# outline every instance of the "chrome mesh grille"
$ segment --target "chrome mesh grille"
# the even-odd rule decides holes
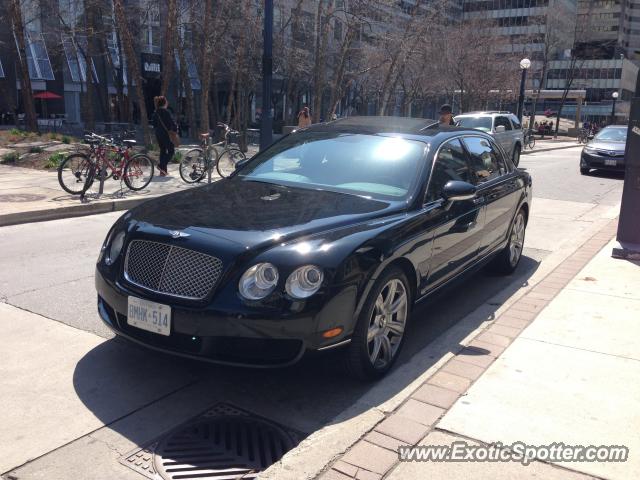
[[[218,280],[222,272],[222,263],[220,259],[209,255],[184,248],[157,242],[142,240],[133,240],[128,246],[125,264],[125,278],[130,282],[141,287],[164,294],[191,299],[201,299],[207,296]]]

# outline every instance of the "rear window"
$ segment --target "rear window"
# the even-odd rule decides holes
[[[467,128],[471,128],[481,130],[485,132],[491,132],[492,128],[492,117],[482,116],[474,117],[470,116],[468,117],[456,117],[455,120],[458,126]]]

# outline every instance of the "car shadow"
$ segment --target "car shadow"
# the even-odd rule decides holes
[[[524,255],[516,272],[510,277],[497,277],[481,271],[461,280],[441,294],[417,305],[410,318],[405,344],[395,367],[386,377],[377,382],[365,383],[353,380],[341,371],[341,351],[332,351],[303,358],[298,364],[282,369],[251,369],[208,364],[152,351],[118,338],[106,341],[87,353],[77,364],[73,377],[75,391],[82,402],[102,423],[137,445],[144,446],[159,435],[218,403],[225,402],[265,417],[306,434],[356,416],[391,399],[449,352],[458,352],[465,338],[483,322],[494,318],[496,310],[517,291],[526,285],[540,264],[538,260]],[[477,350],[478,355],[489,353]]]
[[[592,177],[601,178],[624,180],[625,174],[623,171],[617,172],[619,171],[601,170],[591,170],[587,175]]]

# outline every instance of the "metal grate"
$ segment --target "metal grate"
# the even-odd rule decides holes
[[[218,280],[222,272],[222,263],[220,259],[209,255],[184,248],[157,242],[142,240],[133,240],[128,247],[125,263],[125,278],[130,282],[136,285],[155,292],[190,299],[202,299],[207,296]]]
[[[162,438],[153,442],[149,446],[133,451],[119,461],[147,477],[156,479],[160,477],[166,480],[191,479],[255,479],[258,474],[282,458],[284,454],[299,443],[301,434],[227,404],[218,404],[211,409],[172,431]]]

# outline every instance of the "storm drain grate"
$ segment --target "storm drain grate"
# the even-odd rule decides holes
[[[222,480],[253,479],[262,471],[282,458],[285,453],[295,447],[301,439],[301,434],[263,418],[249,413],[226,404],[220,404],[180,426],[144,448],[135,450],[119,461],[151,479],[161,478],[167,480],[210,479]]]

